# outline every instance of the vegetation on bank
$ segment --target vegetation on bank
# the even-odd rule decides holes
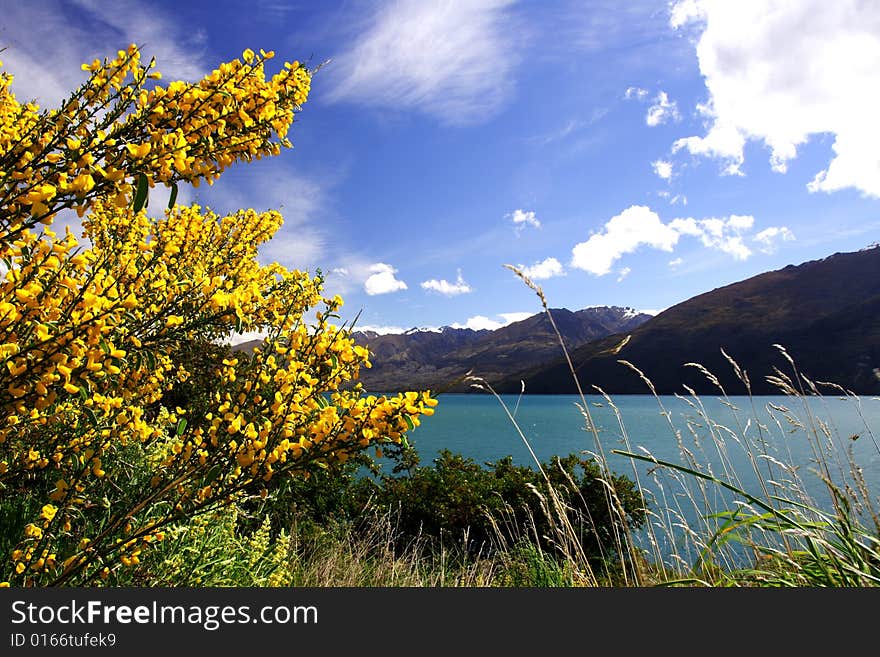
[[[626,443],[630,460],[651,462],[651,476],[614,474],[584,400],[580,411],[594,442],[587,450],[523,467],[505,458],[486,465],[446,452],[428,466],[420,464],[406,437],[438,402],[427,391],[380,397],[365,394],[356,381],[371,355],[353,341],[349,327],[335,324],[342,299],[323,297],[321,277],[257,262],[256,251],[282,225],[280,213],[243,210],[223,218],[201,207],[175,205],[177,185],[211,183],[232,165],[279,154],[315,72],[293,61],[267,79],[265,68],[273,53],[246,51],[196,83],[161,83],[153,63],[142,63],[136,45],[113,58],[84,65],[88,80],[52,111],[15,100],[9,74],[0,74],[0,561],[0,584],[7,586],[95,585],[182,586],[418,586],[872,585],[880,581],[880,525],[873,495],[833,431],[817,418],[792,419],[788,408],[779,415],[805,427],[832,504],[821,507],[805,494],[800,472],[765,451],[768,430],[750,422],[726,428],[705,418],[723,462],[728,448],[745,449],[760,481],[760,491],[747,491],[729,468],[716,473],[698,464],[679,433],[682,462],[662,462]],[[772,383],[795,400],[820,392],[792,363],[793,374],[774,373]],[[232,331],[269,334],[254,353],[233,353],[222,344]],[[147,213],[150,189],[160,184],[172,189],[168,211]],[[56,219],[81,218],[83,241],[68,229],[62,238],[51,229]],[[377,450],[396,465],[389,474],[374,469]],[[559,335],[540,288],[524,279],[540,296],[554,331]],[[699,511],[696,526],[685,522],[687,505]],[[731,361],[736,376],[749,390],[749,378]],[[726,396],[712,372],[702,372]]]

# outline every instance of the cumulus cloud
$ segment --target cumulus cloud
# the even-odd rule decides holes
[[[654,103],[650,106],[646,115],[646,125],[653,127],[658,126],[670,121],[678,121],[681,117],[675,101],[670,101],[666,92],[660,91],[654,99]]]
[[[747,215],[732,215],[726,218],[709,218],[696,220],[692,218],[676,218],[669,223],[669,227],[680,234],[699,238],[704,246],[722,251],[739,260],[746,260],[753,252],[745,245],[743,233],[753,227],[754,217]]]
[[[693,27],[696,35],[696,53],[710,98],[697,109],[707,120],[707,133],[683,138],[673,143],[673,151],[685,150],[695,155],[721,159],[724,173],[741,175],[746,142],[753,140],[763,143],[769,150],[772,169],[785,173],[788,163],[813,135],[833,135],[832,158],[807,186],[811,192],[831,192],[851,187],[870,197],[880,197],[880,128],[876,115],[880,94],[875,78],[880,67],[880,3],[855,0],[817,0],[746,2],[726,2],[714,0],[680,0],[673,5],[670,21],[673,28]]]
[[[672,170],[673,166],[672,162],[663,160],[663,159],[652,162],[652,167],[655,174],[662,179],[669,181],[672,176]]]
[[[496,113],[512,94],[518,37],[507,10],[512,0],[452,0],[442,3],[404,0],[380,4],[373,15],[368,18],[368,27],[355,40],[351,48],[332,57],[332,67],[327,70],[331,86],[330,100],[346,100],[373,106],[415,109],[435,116],[445,123],[460,123],[484,120]]]
[[[599,276],[610,273],[614,262],[624,255],[636,251],[639,247],[646,246],[670,252],[679,240],[679,232],[662,222],[657,214],[645,206],[633,205],[608,221],[601,232],[593,234],[585,241],[577,244],[572,251],[571,266]]]
[[[510,217],[517,231],[520,232],[527,226],[538,228],[542,227],[540,221],[538,220],[534,211],[525,211],[521,209],[516,209],[515,211],[507,216]]]
[[[451,283],[444,279],[439,280],[435,279],[424,281],[420,284],[423,289],[435,291],[445,296],[455,296],[472,292],[472,289],[463,279],[459,269],[457,276],[456,283]]]
[[[556,258],[549,257],[544,260],[536,263],[528,267],[520,264],[517,268],[526,276],[533,280],[542,280],[565,275],[564,269],[562,265]]]
[[[778,241],[794,241],[795,237],[792,231],[788,228],[783,226],[779,227],[773,226],[763,230],[756,234],[753,239],[761,245],[760,250],[765,253],[770,254],[776,251]]]
[[[761,252],[771,253],[776,242],[793,240],[794,236],[787,227],[770,227],[751,235],[755,222],[754,216],[733,214],[726,217],[692,218],[675,218],[665,224],[656,213],[646,206],[633,205],[607,222],[601,231],[594,234],[573,248],[571,265],[598,276],[610,274],[615,262],[625,255],[645,247],[671,252],[682,237],[697,238],[703,246],[726,253],[737,260],[745,260],[754,254],[747,244],[749,240],[759,243]],[[626,265],[618,270],[618,282],[622,281],[632,270]],[[684,262],[680,256],[668,261],[669,268],[676,268]]]
[[[390,265],[383,263],[375,263],[369,267],[370,274],[364,284],[364,289],[367,294],[372,296],[396,292],[407,289],[406,283],[394,277],[398,270]]]

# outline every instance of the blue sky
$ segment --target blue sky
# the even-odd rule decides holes
[[[275,66],[296,59],[317,67],[310,98],[290,133],[295,146],[280,157],[234,168],[212,187],[181,190],[179,201],[194,201],[225,213],[241,207],[281,209],[286,224],[260,257],[327,275],[327,293],[342,293],[346,320],[361,312],[359,326],[387,330],[449,325],[492,328],[539,311],[540,301],[504,264],[524,267],[555,307],[626,306],[655,312],[707,291],[762,272],[865,247],[880,234],[880,136],[876,74],[880,67],[880,4],[853,0],[680,1],[554,0],[363,1],[131,2],[127,0],[3,1],[0,40],[5,70],[16,75],[13,91],[48,108],[84,79],[79,65],[135,42],[156,59],[165,79],[196,79],[247,48],[276,51]]]

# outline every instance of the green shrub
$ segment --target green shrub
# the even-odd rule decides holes
[[[607,484],[602,479],[602,472],[596,461],[573,454],[554,458],[542,465],[543,473],[528,467],[515,465],[510,456],[481,466],[472,459],[443,450],[431,466],[416,467],[405,476],[383,476],[376,480],[364,479],[357,483],[355,504],[366,505],[367,500],[395,515],[400,541],[411,541],[418,537],[427,537],[443,544],[463,543],[470,552],[485,553],[526,540],[552,554],[564,553],[563,536],[574,533],[588,559],[595,562],[612,559],[616,556],[614,536],[628,525],[630,529],[640,527],[645,521],[644,501],[635,484],[625,476],[611,475]],[[616,491],[625,519],[621,518],[608,499],[609,486]],[[568,523],[565,528],[559,527],[559,508],[553,502],[554,497],[564,509]]]

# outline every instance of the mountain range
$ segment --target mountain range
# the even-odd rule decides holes
[[[402,334],[380,334],[370,331],[354,331],[352,335],[357,343],[370,348],[372,368],[361,370],[361,382],[368,391],[386,391],[428,389],[435,391],[469,391],[470,384],[462,380],[469,371],[491,382],[502,380],[514,372],[547,364],[563,353],[547,314],[543,312],[495,330],[480,330],[446,327],[435,330],[414,328]],[[574,349],[606,336],[635,329],[652,317],[629,308],[619,307],[593,307],[574,312],[563,308],[551,310],[554,321],[568,349]]]

